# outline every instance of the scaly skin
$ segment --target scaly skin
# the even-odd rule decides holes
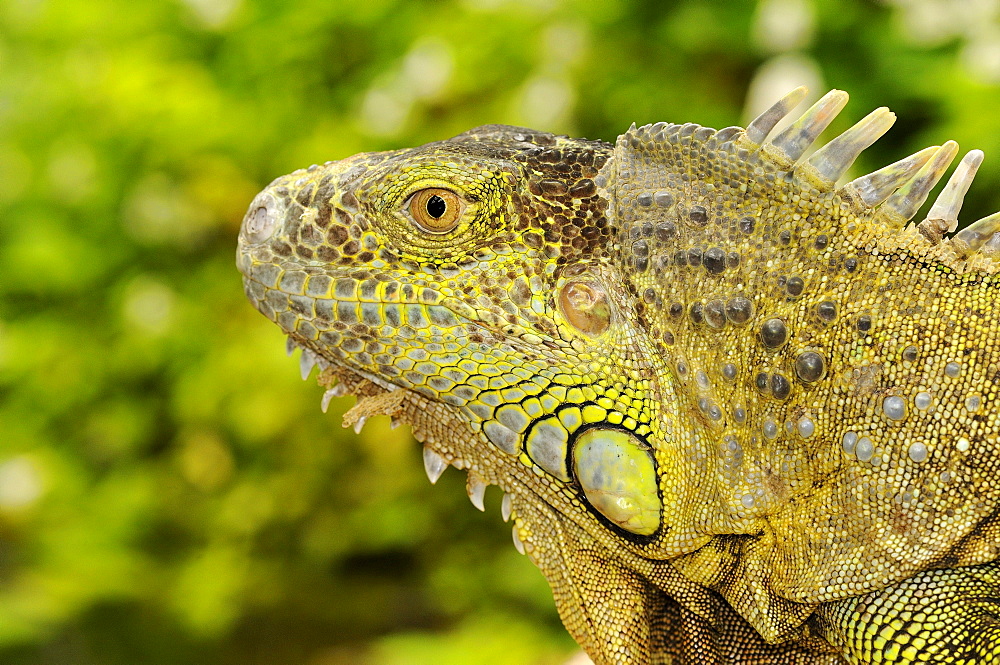
[[[249,299],[302,347],[307,369],[314,358],[325,368],[320,382],[360,395],[350,420],[387,412],[412,424],[433,480],[447,463],[467,470],[474,504],[487,483],[502,486],[515,521],[515,541],[545,573],[566,627],[597,663],[1000,663],[997,557],[1000,465],[995,387],[999,370],[993,219],[954,239],[940,239],[948,220],[903,226],[955,154],[951,143],[838,189],[833,186],[837,149],[800,163],[799,155],[846,100],[831,93],[793,129],[765,144],[764,138],[784,107],[743,130],[659,124],[630,130],[614,145],[492,125],[416,149],[359,155],[278,178],[254,200],[241,231],[238,260]],[[876,111],[858,133],[881,127],[854,155],[891,125],[891,114]],[[966,187],[971,172],[954,179]]]

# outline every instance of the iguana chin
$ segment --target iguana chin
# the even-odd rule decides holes
[[[983,153],[967,153],[922,223],[909,222],[957,154],[950,140],[838,187],[857,155],[889,129],[895,115],[880,108],[807,158],[802,157],[848,100],[845,92],[831,91],[783,131],[773,129],[806,95],[797,88],[742,130],[659,123],[627,130],[614,145],[494,124],[414,149],[358,155],[279,177],[252,201],[239,237],[238,263],[249,300],[301,347],[303,376],[318,362],[328,397],[348,391],[360,396],[349,423],[383,412],[412,425],[432,482],[449,464],[467,471],[470,500],[480,509],[487,484],[504,488],[503,518],[514,518],[514,542],[546,575],[567,628],[596,663],[1000,663],[998,378],[997,274],[1000,263],[1000,215],[990,216],[947,238]]]

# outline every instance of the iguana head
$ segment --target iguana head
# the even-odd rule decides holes
[[[302,170],[276,180],[250,205],[240,237],[239,262],[249,300],[311,355],[363,377],[384,388],[410,391],[463,425],[462,434],[428,444],[427,460],[436,474],[446,461],[470,468],[473,475],[510,488],[512,471],[546,481],[529,483],[549,501],[590,507],[594,517],[620,536],[650,539],[662,527],[655,463],[648,443],[651,353],[632,325],[632,306],[610,257],[617,233],[606,217],[607,200],[598,194],[599,171],[609,156],[611,146],[510,127],[489,126],[412,150],[366,154]]]

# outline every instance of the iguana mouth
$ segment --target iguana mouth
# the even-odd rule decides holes
[[[390,330],[381,330],[389,335],[406,326],[414,330],[425,330],[432,326],[451,327],[470,321],[447,306],[445,297],[437,290],[424,286],[414,286],[406,281],[388,276],[372,277],[370,271],[330,270],[306,264],[268,263],[257,262],[248,254],[242,254],[240,265],[244,270],[244,289],[252,304],[267,317],[275,321],[289,334],[295,334],[306,321],[323,331],[360,324],[373,328],[389,326]]]
[[[401,280],[374,279],[364,272],[357,274],[347,271],[332,274],[308,265],[258,264],[251,263],[244,275],[244,291],[253,305],[299,344],[331,362],[342,362],[350,366],[351,354],[360,354],[362,363],[373,363],[378,366],[391,364],[392,358],[379,358],[372,345],[377,340],[403,340],[420,338],[422,343],[443,343],[448,336],[447,331],[474,322],[449,308],[440,293],[430,287],[415,287]]]

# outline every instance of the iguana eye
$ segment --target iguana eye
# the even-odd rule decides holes
[[[429,188],[418,191],[411,197],[409,207],[410,215],[421,229],[430,233],[443,234],[455,228],[461,218],[465,208],[465,203],[462,198],[452,191],[440,188]]]

